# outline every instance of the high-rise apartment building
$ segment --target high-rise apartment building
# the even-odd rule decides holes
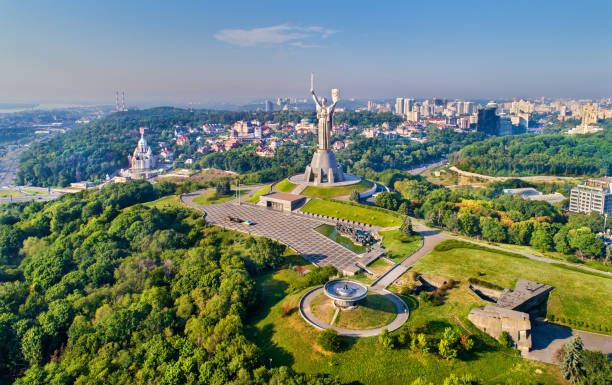
[[[403,115],[405,114],[404,107],[404,98],[396,98],[395,109],[395,113],[398,115]]]
[[[404,101],[404,114],[406,114],[414,109],[414,99],[410,98],[404,98],[403,103]]]
[[[373,101],[369,100],[367,103],[367,109],[369,112],[373,112],[375,110],[375,106]]]
[[[612,177],[602,177],[604,178],[589,179],[571,190],[569,209],[570,212],[581,213],[589,213],[594,211],[603,214],[612,215]]]
[[[266,100],[265,103],[265,112],[269,112],[273,111],[274,107],[273,103],[269,100]]]

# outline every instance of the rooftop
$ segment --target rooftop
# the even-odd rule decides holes
[[[531,299],[547,292],[551,291],[553,287],[548,285],[523,279],[519,279],[517,282],[514,290],[505,289],[497,302],[497,306],[508,309],[515,309]]]
[[[286,201],[295,201],[306,197],[299,195],[281,192],[274,192],[272,193],[266,194],[265,197],[270,198]]]
[[[526,313],[512,310],[504,308],[497,306],[488,305],[483,308],[475,308],[470,311],[470,315],[471,314],[493,318],[504,318],[508,319],[528,321],[530,316]]]

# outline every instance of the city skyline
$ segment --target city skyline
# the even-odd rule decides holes
[[[4,58],[0,65],[1,102],[102,102],[110,104],[116,90],[125,90],[128,103],[208,103],[213,101],[242,102],[276,96],[306,97],[310,72],[315,72],[319,89],[341,88],[345,99],[389,98],[404,96],[416,97],[478,98],[539,97],[597,98],[609,96],[612,80],[607,69],[612,65],[612,53],[604,48],[612,33],[606,19],[612,9],[609,3],[593,1],[582,5],[567,2],[495,4],[488,2],[385,4],[309,2],[305,4],[267,3],[265,7],[243,1],[230,5],[177,3],[170,7],[161,3],[129,3],[109,2],[95,5],[65,1],[57,3],[5,3],[0,6],[0,23],[5,29],[0,44]]]

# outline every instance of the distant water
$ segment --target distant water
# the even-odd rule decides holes
[[[94,105],[74,104],[51,103],[41,104],[7,104],[0,103],[0,114],[5,113],[12,113],[25,111],[38,110],[47,110],[62,109],[84,107],[90,107]]]

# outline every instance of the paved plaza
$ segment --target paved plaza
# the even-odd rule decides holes
[[[193,199],[201,195],[203,191],[197,191],[192,193],[181,196],[182,202],[205,213],[207,222],[218,226],[254,235],[267,237],[278,241],[290,247],[311,262],[319,266],[326,266],[331,265],[342,272],[353,274],[360,270],[358,263],[363,264],[365,257],[355,253],[337,243],[315,230],[315,228],[323,224],[330,224],[334,222],[292,213],[277,211],[245,203],[238,205],[234,200],[221,204],[204,206],[193,203]],[[248,226],[226,220],[228,216],[234,217],[254,222],[254,226]]]

